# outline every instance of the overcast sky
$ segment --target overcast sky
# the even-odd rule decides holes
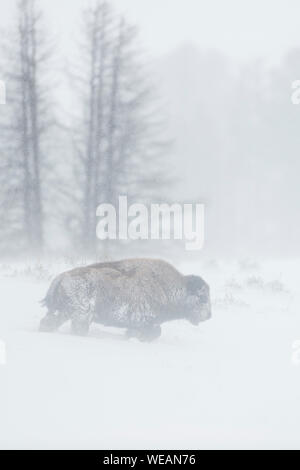
[[[222,50],[230,56],[241,60],[257,56],[267,56],[276,60],[289,46],[296,46],[300,44],[300,0],[114,0],[114,4],[140,26],[141,36],[146,47],[154,55],[161,55],[171,50],[183,42],[195,43],[202,47],[216,48]],[[56,30],[62,44],[67,44],[75,37],[76,25],[78,21],[78,14],[81,7],[87,4],[90,0],[37,0],[49,13],[50,30]],[[13,0],[1,0],[0,7],[0,26],[5,25],[11,16]]]

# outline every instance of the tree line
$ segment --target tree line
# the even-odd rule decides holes
[[[55,82],[52,78],[55,49],[45,30],[45,16],[34,0],[18,0],[15,28],[7,33],[2,43],[2,56],[1,73],[7,84],[7,105],[1,108],[0,121],[0,254],[43,254],[47,246],[47,225],[54,212],[68,234],[71,245],[82,253],[94,255],[97,251],[96,224],[96,207],[103,202],[116,204],[120,194],[146,202],[158,195],[163,185],[163,158],[168,144],[163,137],[163,117],[148,72],[146,57],[140,47],[137,28],[129,23],[124,17],[115,12],[106,0],[98,0],[89,9],[82,12],[82,27],[80,34],[77,62],[74,58],[66,80],[71,80],[74,105],[70,111],[71,119],[57,118],[57,109],[53,102],[55,94]],[[62,142],[68,142],[65,149],[58,142],[63,134]],[[102,244],[103,253],[108,247]]]

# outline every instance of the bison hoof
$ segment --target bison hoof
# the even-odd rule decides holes
[[[57,328],[57,319],[55,315],[48,315],[42,319],[40,323],[39,330],[41,332],[52,332],[56,330]]]
[[[130,329],[127,331],[127,335],[128,339],[133,337],[138,339],[142,342],[150,342],[160,337],[161,333],[161,327],[158,325],[152,325],[154,326],[149,326],[139,329]]]
[[[71,324],[71,333],[77,336],[85,336],[88,334],[89,330],[89,325],[88,323],[79,321],[73,320]]]

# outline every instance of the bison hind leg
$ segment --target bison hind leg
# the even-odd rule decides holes
[[[151,324],[153,325],[145,325],[142,327],[136,328],[130,328],[128,329],[126,334],[127,338],[133,338],[133,337],[138,339],[142,342],[149,342],[153,341],[157,339],[161,336],[161,329],[160,325],[155,325]]]
[[[39,331],[42,332],[53,332],[57,330],[63,323],[65,323],[68,319],[64,314],[60,313],[56,314],[52,312],[48,312],[44,318],[40,321]]]

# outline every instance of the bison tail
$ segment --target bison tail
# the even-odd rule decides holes
[[[57,297],[56,293],[61,281],[61,276],[58,276],[53,280],[47,293],[44,299],[43,298],[40,302],[43,307],[47,307],[49,311],[53,312],[54,313],[57,309],[56,300],[57,302]]]

